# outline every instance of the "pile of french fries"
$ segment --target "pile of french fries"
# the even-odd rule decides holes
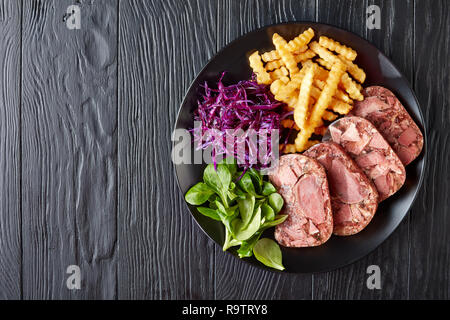
[[[348,114],[352,110],[354,100],[364,100],[361,92],[366,76],[365,72],[353,62],[357,55],[356,51],[334,40],[324,36],[320,37],[318,42],[313,40],[315,34],[314,29],[310,28],[288,42],[281,36],[275,32],[272,39],[275,49],[260,55],[258,51],[249,56],[249,64],[256,76],[258,83],[270,85],[270,89],[276,99],[285,103],[289,111],[293,111],[293,119],[285,119],[280,123],[287,128],[293,128],[298,131],[294,144],[288,144],[280,146],[283,153],[289,153],[302,152],[318,142],[310,139],[313,134],[323,135],[327,129],[323,121],[333,121],[340,115]]]

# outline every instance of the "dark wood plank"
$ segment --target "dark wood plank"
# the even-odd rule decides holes
[[[21,63],[20,59],[21,45],[21,36],[20,32],[21,20],[21,2],[12,0],[0,1],[0,64],[1,68],[0,75],[0,179],[0,299],[19,299],[21,295],[21,226],[20,203],[20,85]]]
[[[81,11],[81,30],[69,30],[63,20],[67,7],[74,2],[70,0],[38,1],[26,0],[23,6],[23,87],[22,140],[23,168],[22,172],[23,216],[23,295],[25,299],[111,299],[116,297],[116,258],[117,248],[116,225],[117,175],[117,1],[80,1]],[[68,290],[66,286],[66,268],[73,264],[81,268],[81,290]]]
[[[120,253],[118,275],[120,299],[214,299],[214,243],[207,238],[193,220],[179,191],[170,159],[171,147],[171,134],[179,106],[189,84],[207,61],[215,53],[216,43],[215,39],[217,14],[216,1],[120,1],[119,96],[119,229]]]
[[[449,97],[450,85],[449,69],[450,43],[450,3],[444,0],[438,1],[432,1],[416,0],[415,14],[414,71],[414,89],[419,100],[426,119],[428,143],[427,171],[421,193],[416,201],[417,205],[411,214],[410,236],[411,240],[411,246],[410,273],[409,278],[411,299],[450,299],[450,275],[448,267],[450,263],[450,220],[449,216],[450,206],[449,196],[450,190],[450,170],[448,164],[450,148],[450,101]]]
[[[310,299],[312,288],[311,275],[293,275],[274,273],[254,267],[236,259],[229,254],[223,253],[221,249],[216,247],[216,299]],[[270,1],[249,1],[220,1],[219,5],[217,43],[219,49],[234,39],[254,29],[271,24],[289,21],[310,21],[314,20],[316,10],[315,1]]]
[[[378,248],[372,253],[354,264],[333,272],[314,276],[314,299],[402,299],[408,297],[408,264],[409,260],[408,247],[408,218],[406,218],[395,232]],[[341,1],[319,0],[319,10],[318,20],[350,30],[366,38],[373,43],[383,52],[388,55],[407,77],[412,81],[413,11],[413,1]],[[366,8],[373,3],[381,8],[381,30],[370,30],[366,28]],[[371,265],[379,265],[381,272],[381,290],[369,290],[366,285],[367,276],[367,267]]]

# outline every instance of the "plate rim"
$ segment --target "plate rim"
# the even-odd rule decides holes
[[[208,61],[201,69],[190,83],[182,99],[177,112],[175,122],[171,132],[171,136],[178,126],[179,118],[187,97],[199,78],[213,62],[217,56],[237,42],[242,38],[272,27],[300,24],[305,24],[320,25],[338,29],[351,34],[364,41],[368,45],[374,47],[393,67],[400,76],[400,80],[404,80],[413,97],[416,104],[417,104],[420,118],[420,123],[423,128],[423,135],[424,141],[421,153],[423,153],[422,158],[423,162],[417,187],[415,191],[410,205],[407,211],[394,227],[388,236],[362,256],[350,259],[340,265],[309,272],[303,272],[299,271],[295,272],[288,269],[281,271],[259,264],[252,263],[247,259],[242,259],[233,254],[228,250],[223,252],[230,255],[239,261],[243,262],[251,266],[267,271],[284,274],[310,274],[312,275],[335,271],[351,265],[372,253],[390,238],[408,215],[417,198],[417,197],[423,186],[423,181],[427,170],[428,154],[428,143],[427,138],[428,134],[427,125],[422,110],[421,106],[409,80],[405,76],[385,53],[368,40],[359,35],[354,32],[338,26],[327,23],[303,20],[301,21],[290,21],[271,24],[256,28],[239,36],[220,48]],[[184,205],[188,210],[191,217],[199,228],[208,238],[211,241],[221,249],[221,245],[213,239],[200,224],[196,218],[185,200],[181,190],[179,178],[177,172],[177,165],[171,160],[179,192],[182,196]],[[172,141],[171,148],[172,152],[176,141]]]

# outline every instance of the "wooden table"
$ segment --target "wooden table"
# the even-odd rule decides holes
[[[119,0],[0,0],[0,298],[5,299],[380,299],[450,298],[450,174],[449,163],[450,141],[450,2],[446,0],[359,0],[351,1],[321,0],[287,1],[161,0],[157,1]],[[329,23],[352,31],[371,41],[391,58],[409,80],[417,95],[428,127],[429,157],[424,183],[419,196],[407,217],[389,239],[374,252],[356,263],[333,272],[311,275],[278,274],[254,268],[226,254],[204,235],[191,217],[177,186],[171,161],[171,133],[179,106],[190,83],[209,59],[230,41],[258,27],[286,21],[315,21]],[[380,265],[382,290],[369,290],[366,285],[368,265]],[[67,29],[65,12],[71,3],[80,6],[81,29]],[[68,265],[79,265],[81,272],[81,290],[69,290],[66,285]],[[366,28],[367,6],[377,4],[381,10],[381,30]]]

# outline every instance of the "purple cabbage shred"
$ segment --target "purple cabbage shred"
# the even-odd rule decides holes
[[[257,83],[254,76],[249,80],[245,80],[229,86],[224,85],[222,80],[226,72],[223,72],[217,84],[217,89],[209,87],[207,82],[202,86],[203,90],[197,108],[194,112],[194,121],[201,121],[201,130],[193,130],[195,146],[199,149],[212,148],[212,155],[215,166],[217,156],[237,158],[239,166],[246,170],[250,168],[261,169],[269,166],[272,158],[272,151],[270,130],[281,130],[280,121],[293,114],[283,110],[284,104],[275,99],[268,86]],[[265,144],[267,149],[262,159],[258,159],[258,148]],[[233,146],[226,147],[227,135],[233,134]],[[245,145],[245,153],[238,152],[238,146],[241,142]],[[249,136],[256,131],[258,138],[258,144]],[[210,135],[204,133],[212,129],[216,134]],[[241,135],[235,135],[236,130],[241,130]]]

